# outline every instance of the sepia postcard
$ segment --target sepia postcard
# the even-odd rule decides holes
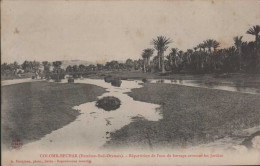
[[[260,0],[125,0],[1,0],[1,7],[1,166],[109,166],[180,165],[260,165]]]

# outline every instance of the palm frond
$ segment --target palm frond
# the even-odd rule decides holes
[[[172,41],[170,38],[166,38],[165,36],[159,36],[155,39],[152,39],[152,40],[151,44],[154,45],[154,48],[159,51],[165,51],[168,47],[167,45],[173,42]]]
[[[256,25],[252,27],[245,33],[253,35],[258,35],[260,31],[260,26],[258,25]]]

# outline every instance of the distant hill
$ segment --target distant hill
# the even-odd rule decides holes
[[[66,69],[67,66],[72,65],[70,66],[77,65],[83,65],[87,66],[85,65],[96,64],[94,63],[89,61],[79,60],[65,60],[61,61],[62,63],[61,68]]]

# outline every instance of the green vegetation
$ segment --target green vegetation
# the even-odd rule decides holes
[[[2,117],[1,131],[2,143],[3,146],[9,148],[11,144],[12,140],[20,139],[23,143],[23,144],[37,140],[45,135],[66,125],[75,120],[79,113],[77,110],[73,110],[72,107],[82,104],[86,102],[91,102],[97,100],[97,96],[99,96],[106,91],[104,89],[95,85],[77,84],[62,84],[43,82],[35,82],[31,83],[27,83],[5,86],[2,87],[2,109],[1,113]]]

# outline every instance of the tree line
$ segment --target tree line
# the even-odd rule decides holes
[[[21,65],[16,62],[7,64],[8,63],[5,63],[1,64],[1,74],[16,74],[16,72],[22,70],[26,73],[30,72],[35,73],[35,72],[42,73],[76,73],[93,71],[110,70],[140,70],[142,69],[141,65],[142,67],[143,60],[140,59],[138,60],[127,59],[124,63],[113,60],[105,63],[106,64],[100,64],[92,65],[94,64],[86,65],[69,65],[64,69],[61,67],[62,63],[62,61],[49,62],[47,61],[40,62],[36,61],[24,61]]]
[[[191,48],[186,51],[179,50],[178,48],[170,48],[170,52],[168,55],[164,55],[165,52],[169,47],[173,40],[164,36],[159,36],[151,41],[152,48],[147,48],[142,51],[140,59],[136,60],[128,59],[124,62],[120,62],[115,60],[109,61],[104,64],[88,65],[70,65],[63,69],[61,68],[62,62],[60,61],[51,62],[45,61],[41,62],[35,61],[24,61],[21,65],[16,62],[8,64],[6,63],[1,64],[1,74],[14,74],[20,69],[26,72],[51,73],[79,73],[92,71],[115,70],[141,70],[144,72],[163,72],[161,73],[169,72],[176,73],[185,72],[194,73],[239,72],[260,73],[260,39],[259,34],[260,30],[260,26],[256,25],[249,29],[245,34],[254,35],[256,40],[248,42],[243,41],[243,36],[237,36],[233,38],[234,44],[233,46],[219,49],[220,43],[213,39],[208,39]],[[153,58],[151,57],[156,54]]]
[[[256,25],[249,29],[245,34],[254,35],[255,37],[255,41],[251,41],[249,42],[243,41],[243,36],[237,36],[233,38],[234,45],[228,48],[219,49],[220,43],[213,39],[208,39],[200,43],[194,47],[185,51],[185,52],[176,48],[171,48],[169,54],[165,56],[164,53],[169,48],[169,44],[173,42],[171,39],[164,36],[159,36],[151,41],[152,48],[148,48],[144,49],[141,55],[143,60],[143,71],[145,72],[158,71],[164,73],[167,71],[178,73],[184,71],[198,73],[235,72],[241,72],[260,73],[260,43],[259,38],[260,26]],[[157,56],[156,54],[151,62],[150,60],[153,55],[156,50]]]

